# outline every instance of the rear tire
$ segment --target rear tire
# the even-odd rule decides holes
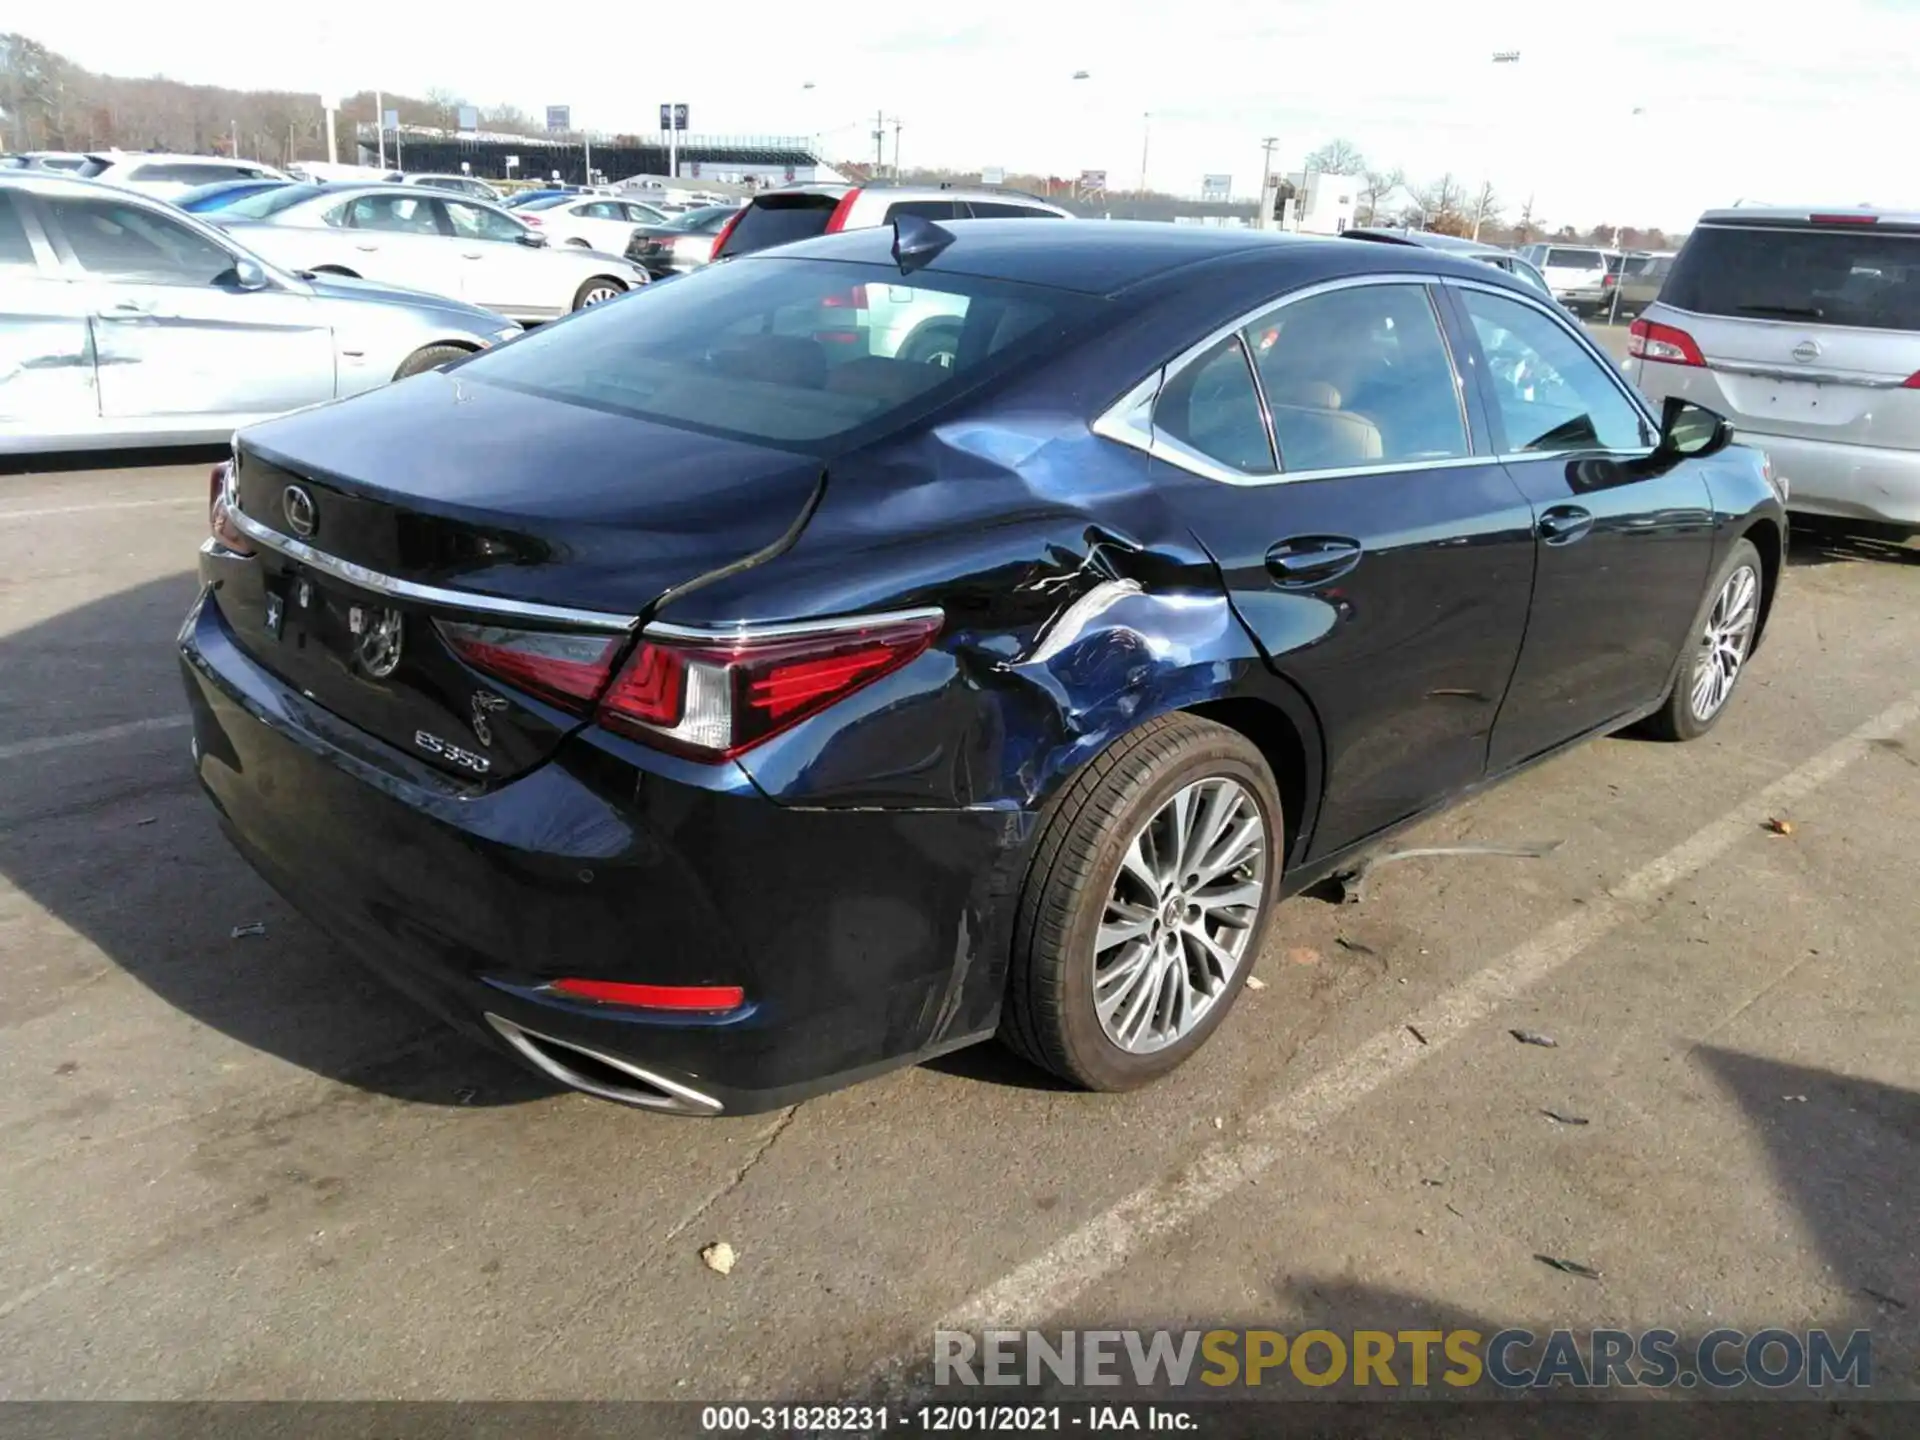
[[[1674,742],[1693,740],[1709,732],[1725,712],[1745,671],[1767,597],[1764,565],[1756,547],[1744,538],[1738,541],[1714,578],[1693,627],[1674,685],[1661,708],[1643,723],[1643,731],[1653,738]]]
[[[626,292],[627,288],[620,280],[611,277],[599,276],[584,282],[576,293],[571,308],[575,311],[615,298]]]
[[[424,347],[406,358],[395,372],[395,381],[426,372],[472,353],[466,348],[451,344],[440,344]]]
[[[960,340],[960,327],[951,320],[929,320],[922,323],[910,332],[898,351],[898,358],[904,362],[932,364],[949,370],[954,367]]]
[[[1256,746],[1234,730],[1191,714],[1161,716],[1120,739],[1088,765],[1052,808],[1021,894],[1000,1031],[1003,1042],[1029,1060],[1086,1089],[1121,1092],[1152,1081],[1187,1060],[1220,1025],[1260,953],[1280,882],[1283,813],[1273,776]]]

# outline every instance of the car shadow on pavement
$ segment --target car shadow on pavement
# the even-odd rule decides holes
[[[1068,1092],[1076,1087],[1018,1056],[997,1040],[989,1040],[924,1061],[923,1068],[961,1079],[1013,1089],[1048,1092]]]
[[[1877,561],[1896,564],[1920,565],[1920,548],[1899,528],[1827,518],[1793,515],[1787,557],[1790,566],[1809,566],[1851,561]]]
[[[55,474],[122,469],[133,471],[148,467],[169,467],[199,465],[212,466],[227,458],[230,452],[226,444],[204,446],[0,455],[0,476]]]
[[[148,728],[33,754],[0,758],[0,873],[30,901],[90,945],[63,944],[56,928],[10,979],[0,1023],[15,1025],[65,1009],[100,1004],[101,956],[197,1024],[316,1074],[370,1092],[427,1104],[500,1106],[556,1094],[553,1084],[456,1032],[384,982],[281,901],[228,844],[192,773],[174,636],[193,594],[192,576],[174,573],[73,609],[0,638],[0,671],[11,693],[0,699],[0,744],[141,723]],[[206,1066],[205,1042],[181,1030],[182,1066]]]

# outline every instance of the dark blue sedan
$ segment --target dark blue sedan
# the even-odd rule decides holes
[[[1174,1069],[1226,1019],[1284,898],[1465,793],[1623,725],[1687,740],[1719,721],[1763,632],[1782,566],[1785,513],[1766,464],[1716,417],[1676,401],[1654,415],[1561,310],[1488,265],[1418,248],[1148,225],[908,220],[725,262],[368,395],[245,429],[216,479],[200,592],[180,636],[199,776],[237,848],[299,908],[462,1027],[582,1091],[668,1112],[757,1110],[994,1036],[1080,1086],[1124,1090]]]

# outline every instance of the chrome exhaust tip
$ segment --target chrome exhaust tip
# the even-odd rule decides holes
[[[596,1097],[640,1108],[690,1115],[716,1115],[724,1108],[719,1101],[692,1088],[595,1049],[535,1032],[489,1011],[483,1018],[519,1054],[559,1083]]]

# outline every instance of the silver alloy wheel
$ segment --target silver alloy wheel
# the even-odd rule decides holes
[[[1193,782],[1176,793],[1130,838],[1105,905],[1093,949],[1095,1007],[1104,1033],[1116,1046],[1135,1055],[1157,1052],[1191,1032],[1227,991],[1244,961],[1264,895],[1267,845],[1264,819],[1254,796],[1236,780],[1220,777]]]
[[[1692,676],[1690,703],[1694,718],[1702,723],[1713,718],[1729,699],[1749,649],[1757,617],[1760,581],[1754,567],[1743,564],[1734,570],[1717,595],[1701,635],[1700,646]]]
[[[625,292],[620,288],[610,284],[596,286],[586,292],[582,300],[581,309],[616,297]]]

